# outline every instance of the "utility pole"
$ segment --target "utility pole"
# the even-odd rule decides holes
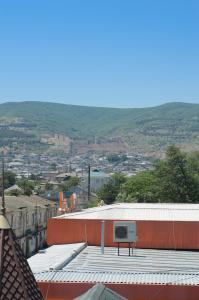
[[[37,254],[38,248],[38,212],[37,199],[36,199],[35,214],[35,236],[36,238],[35,251]]]
[[[90,201],[90,165],[89,163],[88,170],[88,204]]]
[[[2,205],[1,212],[4,216],[6,212],[5,206],[5,202],[4,189],[4,174],[5,176],[4,171],[4,154],[2,151]]]

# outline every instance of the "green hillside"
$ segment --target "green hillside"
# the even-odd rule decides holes
[[[11,142],[14,137],[16,131],[22,135],[20,138],[25,139],[27,134],[33,143],[37,143],[39,136],[45,133],[54,134],[54,133],[63,134],[72,138],[81,139],[91,139],[94,137],[104,138],[105,137],[122,137],[127,143],[132,144],[136,142],[141,145],[156,144],[160,147],[171,143],[188,144],[192,143],[195,145],[199,144],[199,104],[175,103],[171,103],[151,108],[129,109],[105,108],[78,106],[41,102],[22,102],[18,103],[6,103],[0,105],[0,136],[8,137]]]

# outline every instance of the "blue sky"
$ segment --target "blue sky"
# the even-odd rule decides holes
[[[57,102],[71,104],[116,107],[142,107],[159,105],[166,102],[177,101],[199,103],[199,1],[141,0],[137,1],[131,0],[78,0],[0,0],[0,102],[33,100]]]

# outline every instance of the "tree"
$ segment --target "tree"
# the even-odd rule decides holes
[[[53,189],[53,184],[52,184],[48,182],[45,184],[45,190],[50,191],[54,190]]]
[[[126,177],[123,175],[119,173],[117,173],[113,175],[110,181],[103,185],[99,191],[98,192],[98,197],[102,199],[107,204],[111,204],[114,202],[115,202],[117,196],[120,191],[122,184],[126,181]]]
[[[18,181],[19,188],[20,186],[23,190],[24,195],[30,196],[31,194],[32,196],[33,191],[35,186],[33,181],[31,181],[25,178],[22,178],[22,179]]]
[[[16,174],[12,173],[14,172],[9,171],[5,171],[4,174],[4,186],[6,189],[12,186],[16,183]],[[0,179],[0,185],[2,185],[2,176]]]
[[[117,201],[128,202],[167,202],[180,203],[186,202],[190,203],[199,202],[199,152],[189,154],[182,152],[177,146],[170,146],[167,150],[165,159],[159,161],[154,164],[154,169],[150,171],[143,171],[128,179],[126,183],[122,185],[121,192],[117,196]]]
[[[154,175],[153,171],[143,171],[134,176],[130,177],[122,187],[121,193],[118,194],[117,199],[118,202],[157,202],[156,187],[156,179]]]
[[[174,146],[170,146],[166,152],[166,159],[156,164],[155,169],[155,174],[157,183],[158,191],[158,196],[161,202],[197,202],[199,199],[199,188],[197,179],[195,175],[189,159],[187,154],[182,152],[178,147]]]
[[[74,187],[78,186],[79,182],[80,184],[80,179],[79,177],[71,176],[72,177],[68,177],[70,178],[68,179],[63,183],[60,185],[59,190],[64,191],[64,192],[69,190]]]

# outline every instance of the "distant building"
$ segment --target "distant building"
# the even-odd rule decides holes
[[[97,169],[96,169],[90,172],[90,186],[91,192],[92,192],[96,193],[103,185],[111,180],[111,176],[108,174],[104,173],[104,172]],[[88,184],[88,175],[85,175],[84,178],[84,182],[82,183],[85,190],[87,188]]]
[[[81,188],[81,186],[76,186],[72,188],[70,188],[66,193],[65,191],[64,195],[67,194],[72,195],[70,194],[75,193],[76,198],[74,211],[78,211],[82,209],[84,209],[88,207],[88,191]],[[56,201],[57,204],[59,204],[60,197],[60,193],[56,191],[50,190],[49,191],[45,191],[41,196],[49,200]],[[67,198],[69,197],[64,197]]]
[[[60,183],[69,179],[71,176],[69,173],[60,173],[62,174],[58,174],[56,177],[56,180]]]

